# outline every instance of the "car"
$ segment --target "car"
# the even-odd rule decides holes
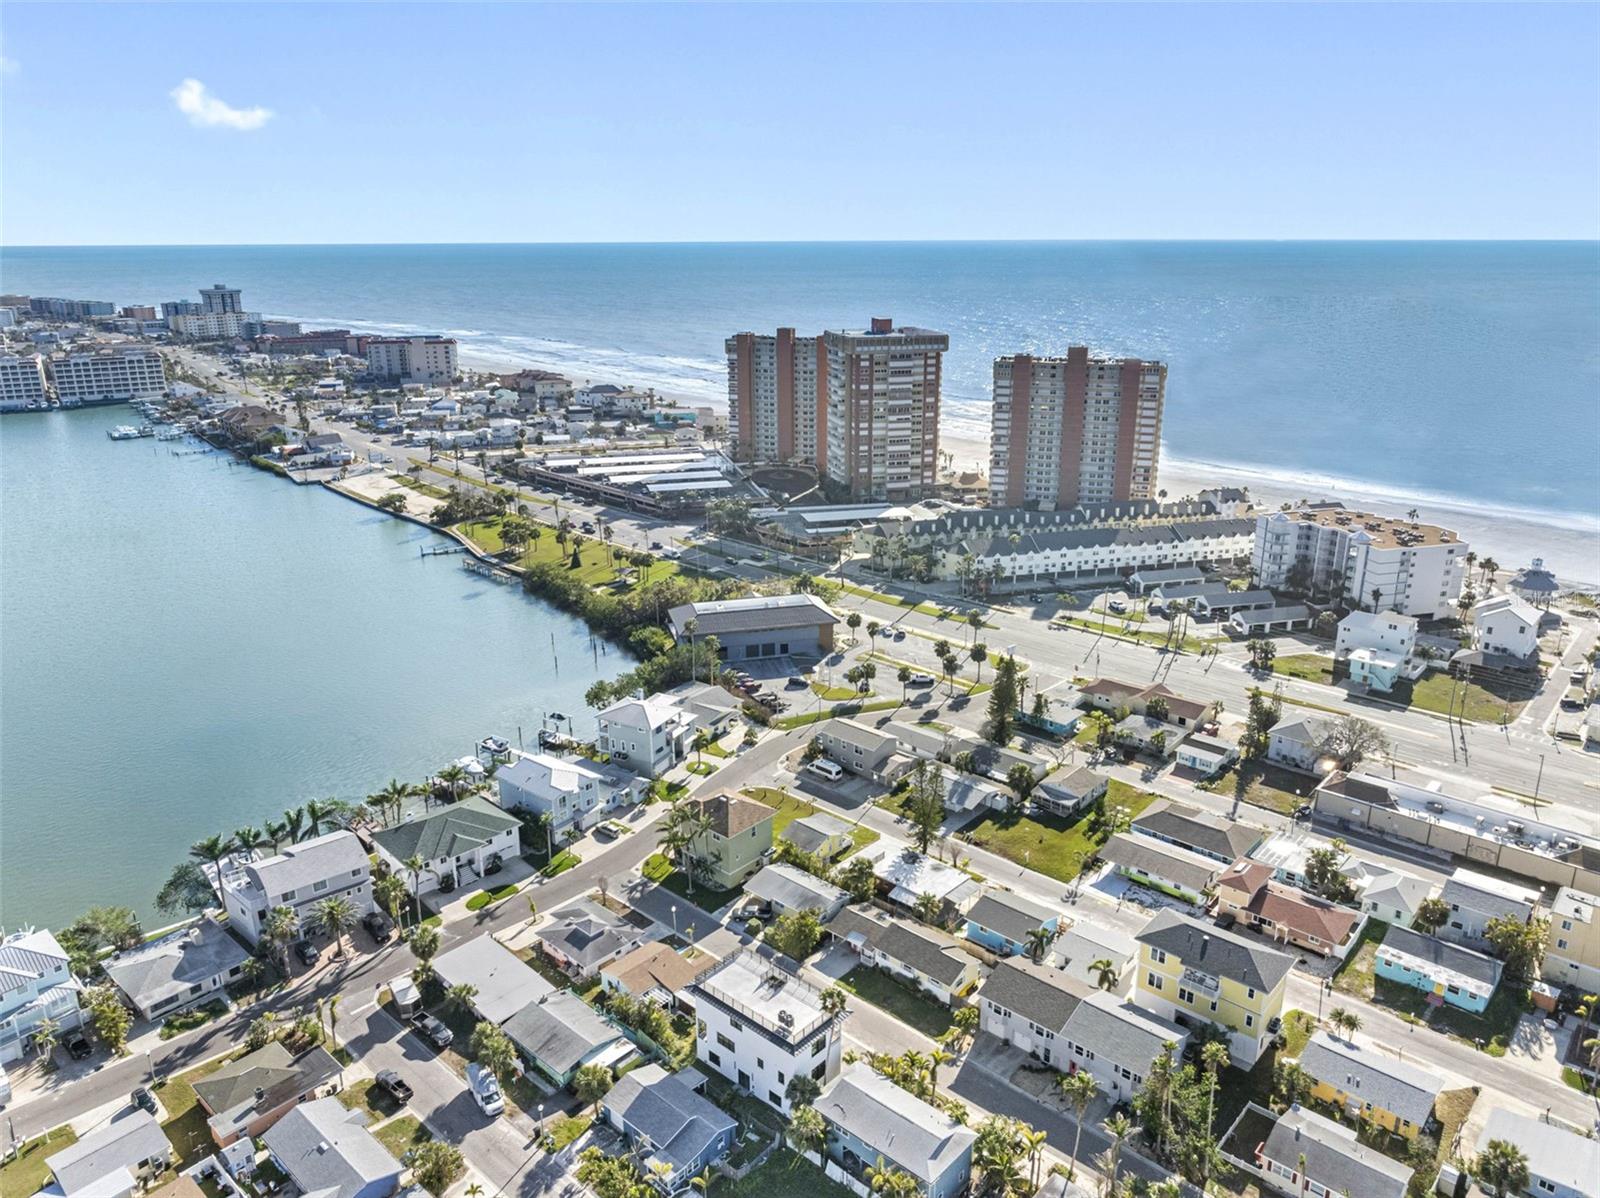
[[[415,1016],[412,1021],[414,1029],[432,1046],[441,1050],[453,1043],[453,1032],[441,1021],[435,1017],[424,1012]]]
[[[583,521],[580,526],[581,530],[585,533],[595,533],[595,525],[590,521]]]
[[[320,959],[320,951],[310,940],[302,939],[296,941],[293,946],[294,953],[304,966],[310,967],[316,965]]]
[[[924,687],[933,686],[936,681],[933,675],[923,672],[916,672],[911,674],[907,682],[908,685],[914,687]]]
[[[374,910],[363,916],[361,921],[363,926],[376,942],[383,943],[388,941],[393,931],[393,924],[387,915],[380,911]]]
[[[1312,804],[1305,803],[1299,805],[1295,810],[1294,815],[1296,819],[1302,819],[1309,818],[1313,815],[1314,809]]]
[[[492,876],[498,874],[503,869],[503,861],[500,854],[492,854],[485,862],[483,872],[485,876]]]
[[[893,640],[898,641],[903,641],[907,635],[904,629],[895,629]]]
[[[791,676],[785,682],[785,689],[791,690],[804,689],[809,685],[803,677]]]
[[[83,1060],[92,1055],[93,1049],[86,1035],[80,1029],[74,1029],[67,1032],[64,1036],[62,1042],[70,1057],[75,1060]]]
[[[493,1071],[473,1061],[467,1068],[467,1077],[473,1097],[483,1112],[491,1117],[499,1115],[505,1108],[503,1095]]]
[[[1275,1016],[1268,1021],[1267,1030],[1268,1036],[1276,1036],[1282,1028],[1282,1021],[1281,1017]]]
[[[131,1100],[136,1107],[153,1115],[159,1114],[155,1098],[148,1088],[141,1086],[132,1091]]]
[[[413,1096],[414,1092],[407,1082],[394,1070],[382,1070],[375,1076],[375,1085],[393,1099],[399,1105],[404,1106]]]
[[[653,551],[659,551],[664,548],[663,543],[657,540],[654,540],[649,543],[649,548]]]
[[[1127,611],[1127,605],[1122,599],[1113,599],[1108,602],[1108,608],[1111,613],[1122,614]]]

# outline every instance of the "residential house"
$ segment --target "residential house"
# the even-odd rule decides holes
[[[1525,924],[1531,920],[1538,909],[1540,893],[1537,889],[1523,886],[1459,866],[1446,881],[1438,896],[1451,908],[1449,918],[1437,933],[1440,938],[1478,949],[1487,948],[1486,930],[1491,919],[1506,918]]]
[[[1175,752],[1176,764],[1198,775],[1207,776],[1221,772],[1239,758],[1239,749],[1236,743],[1220,735],[1208,735],[1196,732],[1183,739],[1178,745]]]
[[[849,901],[849,893],[823,879],[792,865],[776,863],[759,869],[744,886],[746,896],[759,902],[772,918],[801,911],[814,911],[824,923],[832,919]]]
[[[1502,1106],[1491,1108],[1476,1145],[1477,1152],[1482,1153],[1491,1141],[1502,1140],[1516,1145],[1526,1155],[1529,1178],[1523,1194],[1553,1198],[1600,1198],[1600,1141],[1577,1133],[1555,1123]]]
[[[1431,882],[1394,867],[1372,863],[1367,866],[1367,881],[1359,897],[1361,908],[1372,918],[1409,929],[1420,905],[1432,894]]]
[[[291,845],[273,855],[247,862],[231,856],[222,868],[220,894],[232,929],[252,945],[259,944],[269,912],[278,907],[289,907],[300,927],[311,926],[311,907],[326,898],[341,897],[348,901],[358,917],[374,910],[370,860],[357,835],[341,829]]]
[[[1106,795],[1109,787],[1109,779],[1096,773],[1086,766],[1079,766],[1070,770],[1063,770],[1047,777],[1036,786],[1030,797],[1034,809],[1044,813],[1065,817],[1075,816]]]
[[[1537,666],[1541,613],[1528,601],[1514,594],[1500,594],[1481,599],[1472,609],[1473,647],[1481,652],[1505,657]]]
[[[1242,925],[1272,940],[1320,955],[1344,959],[1358,941],[1367,916],[1361,911],[1335,904],[1272,880],[1272,866],[1243,858],[1226,869],[1216,884],[1217,915],[1234,917]]]
[[[537,933],[538,942],[544,955],[573,977],[581,978],[592,976],[604,966],[619,959],[642,944],[655,939],[650,933],[594,901],[585,898],[576,900],[554,911]]]
[[[1279,1192],[1299,1198],[1341,1198],[1346,1194],[1363,1198],[1405,1198],[1413,1170],[1359,1142],[1356,1128],[1332,1121],[1297,1104],[1276,1119],[1264,1140],[1254,1150],[1254,1162]]]
[[[1416,1065],[1366,1043],[1320,1031],[1312,1036],[1299,1056],[1299,1064],[1314,1081],[1311,1097],[1341,1109],[1347,1117],[1357,1118],[1412,1140],[1429,1127],[1443,1082],[1437,1070]]]
[[[1069,1019],[1077,1007],[1093,990],[1068,973],[1019,957],[1003,959],[989,975],[976,995],[981,1030],[1059,1069],[1066,1069],[1071,1053],[1060,1040]]]
[[[1149,715],[1130,714],[1115,725],[1115,737],[1118,744],[1149,754],[1162,761],[1168,760],[1175,756],[1184,732],[1178,726]]]
[[[281,1041],[275,1041],[227,1063],[192,1085],[199,1104],[207,1117],[207,1128],[218,1147],[225,1147],[242,1138],[256,1139],[298,1104],[331,1094],[341,1086],[341,1064],[320,1045],[293,1056]]]
[[[347,1109],[337,1098],[322,1098],[297,1106],[268,1129],[261,1139],[273,1162],[290,1180],[298,1192],[311,1198],[386,1198],[396,1192],[403,1167],[367,1127],[367,1115],[360,1109]]]
[[[792,820],[779,835],[779,839],[789,843],[801,851],[824,860],[831,860],[846,852],[853,843],[852,825],[831,815],[817,812]]]
[[[687,989],[709,963],[707,958],[693,962],[664,942],[650,942],[639,946],[600,968],[601,984],[609,991],[648,1000],[666,1008],[689,1009]]]
[[[668,1195],[687,1188],[691,1179],[724,1158],[737,1142],[738,1122],[692,1088],[693,1071],[669,1073],[653,1062],[626,1072],[603,1098],[600,1116],[621,1135],[635,1153],[644,1175]]]
[[[1290,716],[1276,724],[1270,731],[1265,757],[1270,763],[1309,774],[1317,774],[1320,761],[1329,760],[1323,749],[1334,729],[1335,721],[1330,717],[1308,715],[1304,716]]]
[[[916,763],[911,757],[901,752],[897,736],[890,730],[877,728],[853,719],[833,719],[817,724],[816,741],[829,758],[850,772],[867,778],[883,786],[890,786],[910,772]]]
[[[1111,990],[1121,990],[1123,977],[1138,955],[1138,947],[1133,938],[1118,930],[1081,919],[1056,940],[1052,954],[1060,969],[1079,981],[1098,987],[1102,980],[1101,962],[1108,962],[1116,981]]]
[[[1217,708],[1215,700],[1203,701],[1193,700],[1182,696],[1160,683],[1144,684],[1130,683],[1108,678],[1098,678],[1081,687],[1081,696],[1089,707],[1114,715],[1123,710],[1133,715],[1153,717],[1189,732],[1215,719]]]
[[[842,1026],[847,1013],[832,1014],[824,1003],[821,991],[789,970],[778,957],[747,949],[734,953],[700,976],[690,989],[701,1031],[696,1040],[697,1061],[787,1115],[791,1110],[785,1088],[795,1075],[806,1074],[825,1087],[839,1072],[842,1055]]]
[[[910,1175],[925,1198],[958,1198],[966,1193],[971,1178],[973,1149],[978,1133],[883,1077],[862,1061],[843,1070],[826,1088],[813,1105],[827,1123],[825,1157],[864,1186],[870,1169],[896,1168]]]
[[[1503,966],[1497,959],[1406,928],[1390,927],[1378,948],[1375,972],[1377,976],[1438,996],[1442,1001],[1474,1013],[1483,1013],[1501,979]]]
[[[949,812],[970,812],[982,810],[1007,811],[1016,799],[1010,788],[976,774],[959,772],[951,769],[941,769],[940,774],[944,788],[944,807]]]
[[[29,1050],[32,1031],[47,1019],[65,1031],[81,1026],[83,1017],[79,1004],[80,985],[71,972],[68,955],[48,930],[17,931],[0,939],[0,1065],[19,1059]]]
[[[104,961],[105,972],[143,1019],[151,1020],[163,1018],[209,1001],[226,998],[225,986],[242,978],[244,962],[251,956],[229,933],[209,918],[202,918],[181,929]]]
[[[424,894],[441,889],[450,892],[483,876],[493,863],[520,855],[520,821],[484,797],[475,795],[418,816],[396,826],[372,832],[373,846],[392,871],[411,882],[415,893]],[[405,863],[416,856],[425,864],[419,876],[413,880]]]
[[[709,798],[684,800],[702,826],[687,845],[687,855],[701,867],[706,884],[713,889],[727,890],[737,887],[758,870],[772,850],[775,810],[760,802],[738,795],[720,794]]]
[[[597,714],[597,746],[601,752],[609,754],[613,762],[650,777],[657,777],[684,760],[703,726],[692,713],[664,696],[658,695],[645,698],[626,698],[615,701]]]
[[[1173,1061],[1180,1061],[1189,1034],[1177,1024],[1122,1001],[1101,989],[1086,994],[1070,1013],[1058,1037],[1061,1045],[1058,1062],[1069,1073],[1088,1071],[1101,1091],[1114,1100],[1130,1099],[1140,1091],[1153,1063],[1162,1057],[1168,1044],[1173,1045]]]
[[[1600,897],[1569,887],[1562,887],[1552,904],[1542,974],[1545,980],[1558,985],[1574,987],[1583,994],[1600,992]]]
[[[1338,848],[1332,841],[1297,831],[1271,834],[1251,851],[1251,859],[1272,866],[1274,881],[1304,889],[1308,887],[1306,873],[1312,853],[1320,851],[1332,851],[1335,870],[1347,877],[1359,890],[1366,883],[1365,865],[1346,848]]]
[[[1135,985],[1136,1004],[1188,1028],[1205,1023],[1216,1023],[1230,1032],[1228,1045],[1231,1058],[1240,1068],[1251,1068],[1276,1036],[1294,956],[1172,910],[1163,910],[1153,917],[1137,937],[1141,953]]]
[[[1116,833],[1099,850],[1099,857],[1114,866],[1117,873],[1140,885],[1146,886],[1191,904],[1202,905],[1225,867],[1214,859],[1162,841],[1135,834]]]
[[[58,1198],[124,1198],[170,1167],[174,1148],[155,1118],[144,1110],[135,1110],[96,1128],[44,1161],[54,1181],[40,1193]]]
[[[703,730],[713,737],[719,737],[738,724],[743,701],[721,686],[689,680],[661,693],[661,697],[668,699],[689,715],[698,730]]]
[[[1263,840],[1264,830],[1254,825],[1228,819],[1170,799],[1159,799],[1152,803],[1131,822],[1129,831],[1226,864],[1248,854]]]
[[[1403,661],[1414,655],[1418,623],[1415,617],[1388,610],[1382,612],[1352,611],[1339,622],[1335,642],[1335,656],[1343,658],[1357,650],[1367,648],[1377,650],[1383,655]]]
[[[881,969],[893,977],[913,985],[946,1006],[977,983],[981,973],[978,960],[964,950],[957,939],[936,929],[893,916],[866,903],[842,909],[829,926],[829,933],[848,944],[865,964]]]
[[[447,990],[456,986],[470,986],[474,992],[471,1002],[472,1012],[478,1020],[501,1024],[531,1002],[536,1002],[553,991],[554,987],[539,973],[489,934],[468,939],[433,959],[433,967],[441,985]]]
[[[1045,956],[1049,954],[1048,941],[1053,941],[1062,926],[1060,912],[1011,892],[991,890],[985,892],[966,913],[966,935],[972,941],[1000,956],[1034,955],[1036,942],[1046,940]]]
[[[503,1029],[525,1062],[558,1088],[570,1086],[578,1070],[586,1065],[597,1064],[614,1067],[633,1055],[632,1045],[612,1023],[570,990],[555,991],[521,1009],[503,1025]]]
[[[909,910],[916,909],[923,895],[932,895],[939,905],[939,922],[950,922],[970,908],[982,892],[980,884],[969,875],[954,866],[939,862],[927,855],[891,844],[879,843],[861,854],[872,863],[875,876],[891,901]]]
[[[558,845],[569,830],[582,831],[605,820],[612,812],[632,806],[643,800],[648,790],[648,780],[619,767],[573,754],[539,753],[517,753],[496,772],[500,806],[509,811],[526,811],[537,818],[549,817],[548,833]]]

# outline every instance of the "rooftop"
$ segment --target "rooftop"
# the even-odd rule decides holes
[[[1228,819],[1170,799],[1160,799],[1145,809],[1131,824],[1132,831],[1173,841],[1203,853],[1232,860],[1248,852],[1262,838],[1262,830],[1252,825]],[[1233,748],[1225,742],[1218,742],[1222,747]]]
[[[836,623],[840,617],[825,603],[812,594],[791,594],[685,604],[670,608],[668,617],[679,636],[685,636],[687,623],[694,620],[698,636],[806,627]]]
[[[208,918],[202,918],[190,926],[105,961],[104,968],[116,985],[141,1008],[147,1011],[169,998],[189,996],[191,989],[242,965],[251,956],[228,932]]]
[[[333,1082],[341,1075],[341,1064],[328,1052],[318,1045],[293,1058],[281,1042],[275,1041],[228,1064],[193,1085],[203,1108],[212,1115],[207,1124],[219,1139],[242,1133],[259,1117]]]
[[[1012,943],[1027,945],[1029,934],[1059,918],[1060,912],[1010,892],[990,890],[985,892],[966,913],[967,920],[980,927],[996,933]]]
[[[486,935],[471,938],[435,958],[433,964],[442,983],[447,987],[459,984],[471,985],[476,991],[471,1006],[484,1018],[494,1023],[502,1023],[528,1004],[550,994],[554,988],[542,976],[492,937]]]
[[[353,877],[370,870],[366,852],[353,832],[341,829],[291,845],[275,855],[239,865],[225,872],[224,883],[230,885],[240,882],[253,883],[264,895],[275,896],[312,887],[316,883],[342,876]]]
[[[1320,1031],[1313,1035],[1301,1053],[1299,1063],[1314,1078],[1421,1127],[1425,1126],[1432,1114],[1435,1100],[1444,1085],[1438,1073],[1379,1051],[1376,1047]]]
[[[1443,980],[1451,980],[1475,993],[1490,993],[1497,986],[1503,971],[1503,965],[1493,958],[1445,941],[1391,924],[1378,950],[1380,958],[1404,957],[1417,964],[1426,975]]]
[[[1516,1144],[1527,1156],[1529,1173],[1587,1198],[1600,1197],[1600,1142],[1528,1115],[1497,1105],[1490,1112],[1477,1144],[1480,1153],[1491,1140],[1500,1139]]]
[[[1334,505],[1320,504],[1289,511],[1273,513],[1267,520],[1305,523],[1363,535],[1377,548],[1413,548],[1430,545],[1459,544],[1459,539],[1453,531],[1436,526],[1383,517]]]
[[[856,945],[869,944],[883,954],[912,968],[941,985],[950,986],[958,982],[975,965],[975,959],[965,952],[955,938],[928,926],[899,918],[865,903],[842,909],[829,926],[833,936],[844,938]]]
[[[788,864],[776,863],[764,866],[744,885],[747,894],[786,910],[811,910],[821,912],[841,904],[849,898],[845,891],[821,878]]]
[[[1334,1122],[1297,1105],[1278,1118],[1262,1147],[1264,1157],[1296,1169],[1301,1156],[1305,1157],[1305,1174],[1335,1194],[1347,1193],[1368,1198],[1401,1198],[1405,1195],[1413,1170],[1360,1143],[1354,1129]]]
[[[877,1073],[862,1061],[846,1067],[815,1101],[814,1108],[832,1124],[849,1132],[867,1147],[926,1184],[937,1180],[966,1156],[976,1139],[976,1133]]]
[[[296,1106],[266,1131],[260,1138],[307,1198],[354,1198],[376,1182],[399,1175],[402,1167],[366,1127],[366,1115],[359,1110],[347,1110],[336,1098],[329,1097]]]
[[[885,843],[870,850],[875,876],[893,889],[895,900],[913,905],[922,894],[929,894],[958,906],[978,894],[979,884],[961,870],[909,849]]]
[[[119,1170],[132,1170],[141,1161],[170,1154],[172,1146],[154,1117],[142,1110],[136,1110],[90,1132],[65,1149],[47,1158],[46,1163],[61,1190],[69,1196],[89,1189]]]
[[[700,977],[692,987],[696,995],[710,1000],[751,1021],[780,1043],[791,1046],[799,1044],[833,1021],[822,1006],[820,991],[773,959],[745,949],[729,957]]]
[[[531,1059],[537,1060],[554,1074],[563,1075],[574,1070],[596,1051],[620,1038],[618,1030],[591,1007],[570,990],[557,990],[540,1000],[531,1002],[510,1018],[503,1026],[506,1035]]]
[[[841,838],[849,839],[852,832],[852,825],[833,816],[820,812],[790,821],[780,835],[780,839],[787,841],[806,853],[817,853],[831,841]]]
[[[404,861],[415,855],[428,862],[469,852],[489,843],[507,830],[521,828],[518,820],[486,798],[474,795],[393,827],[381,829],[371,834],[374,841],[396,860]]]
[[[646,933],[610,910],[588,899],[578,899],[552,912],[548,923],[538,931],[538,938],[547,947],[588,973],[620,951],[628,951],[648,939]]]
[[[1262,991],[1272,991],[1287,976],[1294,963],[1293,956],[1168,909],[1155,915],[1135,939],[1141,944],[1170,953],[1188,969],[1227,978]]]
[[[1126,1067],[1135,1073],[1148,1074],[1150,1064],[1160,1056],[1166,1043],[1173,1042],[1182,1047],[1187,1039],[1187,1031],[1173,1022],[1132,1005],[1103,990],[1094,989],[1079,1002],[1065,1022],[1065,1035],[1075,1043],[1093,1047],[1096,1053],[1115,1065]]]
[[[632,1135],[647,1138],[650,1146],[644,1161],[647,1172],[654,1161],[663,1162],[675,1174],[694,1165],[711,1142],[737,1128],[734,1119],[689,1087],[682,1074],[668,1073],[654,1062],[625,1073],[605,1097],[604,1107],[622,1118]]]
[[[1224,868],[1223,864],[1213,858],[1146,836],[1117,832],[1099,850],[1100,858],[1124,869],[1137,871],[1149,877],[1168,881],[1196,893],[1206,890],[1213,884]]]
[[[1017,957],[1009,957],[1000,961],[978,992],[978,997],[1052,1031],[1062,1030],[1077,1007],[1091,992],[1091,988],[1079,979],[1064,972]]]
[[[666,943],[651,942],[643,944],[601,968],[604,975],[615,980],[630,994],[641,997],[656,989],[675,996],[690,985],[706,966],[705,962],[696,965]]]
[[[743,796],[724,793],[704,799],[688,800],[698,812],[710,818],[711,831],[719,837],[726,838],[737,835],[774,818],[776,813],[774,809],[764,804]]]

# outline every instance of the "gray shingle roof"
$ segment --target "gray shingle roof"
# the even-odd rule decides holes
[[[554,1074],[565,1075],[598,1049],[618,1039],[620,1033],[591,1007],[568,990],[559,990],[541,1001],[529,1004],[504,1024],[504,1032],[529,1057],[540,1062]]]
[[[956,984],[977,962],[963,950],[956,939],[941,932],[880,912],[864,904],[844,908],[829,925],[830,932],[839,937],[858,936],[877,950],[944,985]]]
[[[978,997],[1019,1016],[1029,1019],[1043,1027],[1058,1031],[1063,1028],[1079,1004],[1090,992],[1086,985],[1063,972],[1013,957],[1000,962],[978,992]]]
[[[1058,912],[1013,893],[988,891],[966,913],[966,919],[980,927],[996,933],[1012,943],[1026,945],[1030,933],[1060,916]]]
[[[814,1106],[825,1118],[925,1184],[939,1179],[971,1150],[977,1134],[859,1062],[846,1068],[820,1095]]]
[[[1295,1169],[1302,1154],[1306,1158],[1305,1175],[1327,1187],[1334,1194],[1346,1193],[1367,1198],[1403,1198],[1413,1170],[1358,1142],[1354,1131],[1303,1108],[1296,1106],[1279,1118],[1264,1143],[1263,1152],[1269,1159]]]
[[[367,855],[358,838],[348,830],[338,830],[288,847],[279,854],[245,865],[244,872],[252,877],[267,895],[278,895],[291,890],[310,889],[316,882],[351,876],[369,866]]]
[[[241,1058],[194,1085],[203,1106],[213,1114],[207,1123],[215,1136],[225,1138],[242,1132],[260,1116],[326,1086],[340,1076],[341,1064],[321,1047],[314,1047],[292,1059],[280,1042],[274,1042]],[[259,1099],[255,1096],[258,1089],[263,1092]]]
[[[1521,887],[1512,887],[1505,890],[1490,887],[1496,880],[1458,869],[1443,885],[1439,897],[1449,904],[1459,904],[1462,908],[1494,917],[1510,917],[1526,921],[1534,905],[1515,895]]]
[[[202,919],[190,927],[105,961],[104,968],[116,985],[140,1008],[146,1010],[174,996],[186,996],[193,985],[204,983],[243,964],[250,955],[228,932],[209,919]]]
[[[1325,1031],[1314,1034],[1302,1052],[1299,1063],[1314,1078],[1421,1127],[1431,1116],[1436,1098],[1443,1086],[1438,1074],[1380,1052],[1373,1047],[1334,1037]]]
[[[519,827],[519,820],[482,796],[472,796],[413,820],[373,833],[373,839],[398,861],[404,861],[416,854],[427,862],[468,852],[481,847],[509,829]]]
[[[296,1106],[263,1134],[262,1141],[308,1198],[350,1198],[374,1182],[399,1175],[402,1166],[367,1129],[365,1113],[347,1109],[335,1098],[329,1097]]]
[[[628,951],[649,939],[645,933],[611,911],[587,899],[581,899],[552,913],[551,922],[538,932],[539,939],[587,972],[619,952]]]
[[[804,852],[815,853],[821,850],[828,841],[842,837],[849,839],[851,835],[851,825],[830,815],[818,812],[814,814],[791,821],[780,835],[781,839],[793,844]]]
[[[745,893],[786,910],[808,910],[823,912],[848,900],[847,892],[805,871],[789,865],[778,863],[763,867],[745,885]]]
[[[1074,1043],[1092,1047],[1099,1056],[1141,1075],[1148,1075],[1151,1062],[1161,1055],[1164,1043],[1173,1042],[1181,1047],[1187,1038],[1187,1031],[1170,1021],[1122,1002],[1110,993],[1096,989],[1075,1006],[1064,1027],[1064,1035]]]
[[[1151,805],[1132,822],[1134,832],[1155,836],[1208,855],[1230,862],[1247,853],[1261,839],[1262,831],[1254,826],[1226,819],[1171,800],[1161,800]],[[1191,737],[1191,742],[1201,738]]]
[[[171,1145],[154,1117],[140,1109],[86,1135],[70,1146],[48,1158],[46,1163],[62,1190],[69,1195],[92,1185],[119,1169],[131,1169],[142,1160],[171,1153]]]
[[[1491,986],[1497,985],[1503,970],[1501,963],[1495,959],[1451,943],[1391,924],[1379,949],[1389,949]]]
[[[736,1121],[701,1095],[695,1093],[679,1074],[669,1074],[653,1062],[625,1074],[605,1097],[604,1106],[619,1116],[632,1134],[647,1136],[653,1148],[650,1156],[671,1164],[674,1172],[694,1163],[713,1141],[736,1128]]]
[[[1214,884],[1225,866],[1219,861],[1146,836],[1117,833],[1098,850],[1101,858],[1122,868],[1136,870],[1150,877],[1171,882],[1199,894]]]
[[[1492,1139],[1501,1139],[1516,1144],[1527,1155],[1529,1171],[1533,1178],[1542,1178],[1589,1198],[1600,1196],[1600,1142],[1532,1116],[1497,1105],[1489,1113],[1488,1119],[1478,1139],[1477,1148],[1480,1153]]]
[[[1184,965],[1218,977],[1225,977],[1262,991],[1272,991],[1293,967],[1294,957],[1169,909],[1159,912],[1135,938],[1139,943],[1168,952],[1179,959]]]

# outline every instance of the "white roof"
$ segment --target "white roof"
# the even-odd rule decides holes
[[[1513,616],[1536,629],[1540,627],[1541,615],[1535,607],[1517,595],[1506,593],[1488,597],[1475,604],[1472,610],[1474,624],[1480,623],[1483,619],[1502,612]]]
[[[487,935],[472,938],[436,958],[433,965],[445,986],[470,984],[477,992],[472,1001],[473,1008],[484,1018],[497,1024],[502,1023],[523,1007],[553,992],[554,987],[513,953]]]
[[[1600,1142],[1546,1122],[1536,1117],[1518,1113],[1503,1107],[1494,1107],[1476,1144],[1480,1153],[1492,1139],[1511,1141],[1526,1154],[1530,1173],[1587,1198],[1600,1197]]]
[[[893,888],[893,897],[909,905],[914,904],[921,895],[929,893],[952,903],[958,903],[978,892],[978,886],[969,875],[954,867],[937,861],[930,857],[895,845],[880,845],[872,859],[875,876]]]
[[[543,752],[532,754],[518,753],[497,772],[497,779],[541,795],[574,794],[581,788],[585,780],[604,781],[604,775],[586,765],[582,759],[567,758]]]

